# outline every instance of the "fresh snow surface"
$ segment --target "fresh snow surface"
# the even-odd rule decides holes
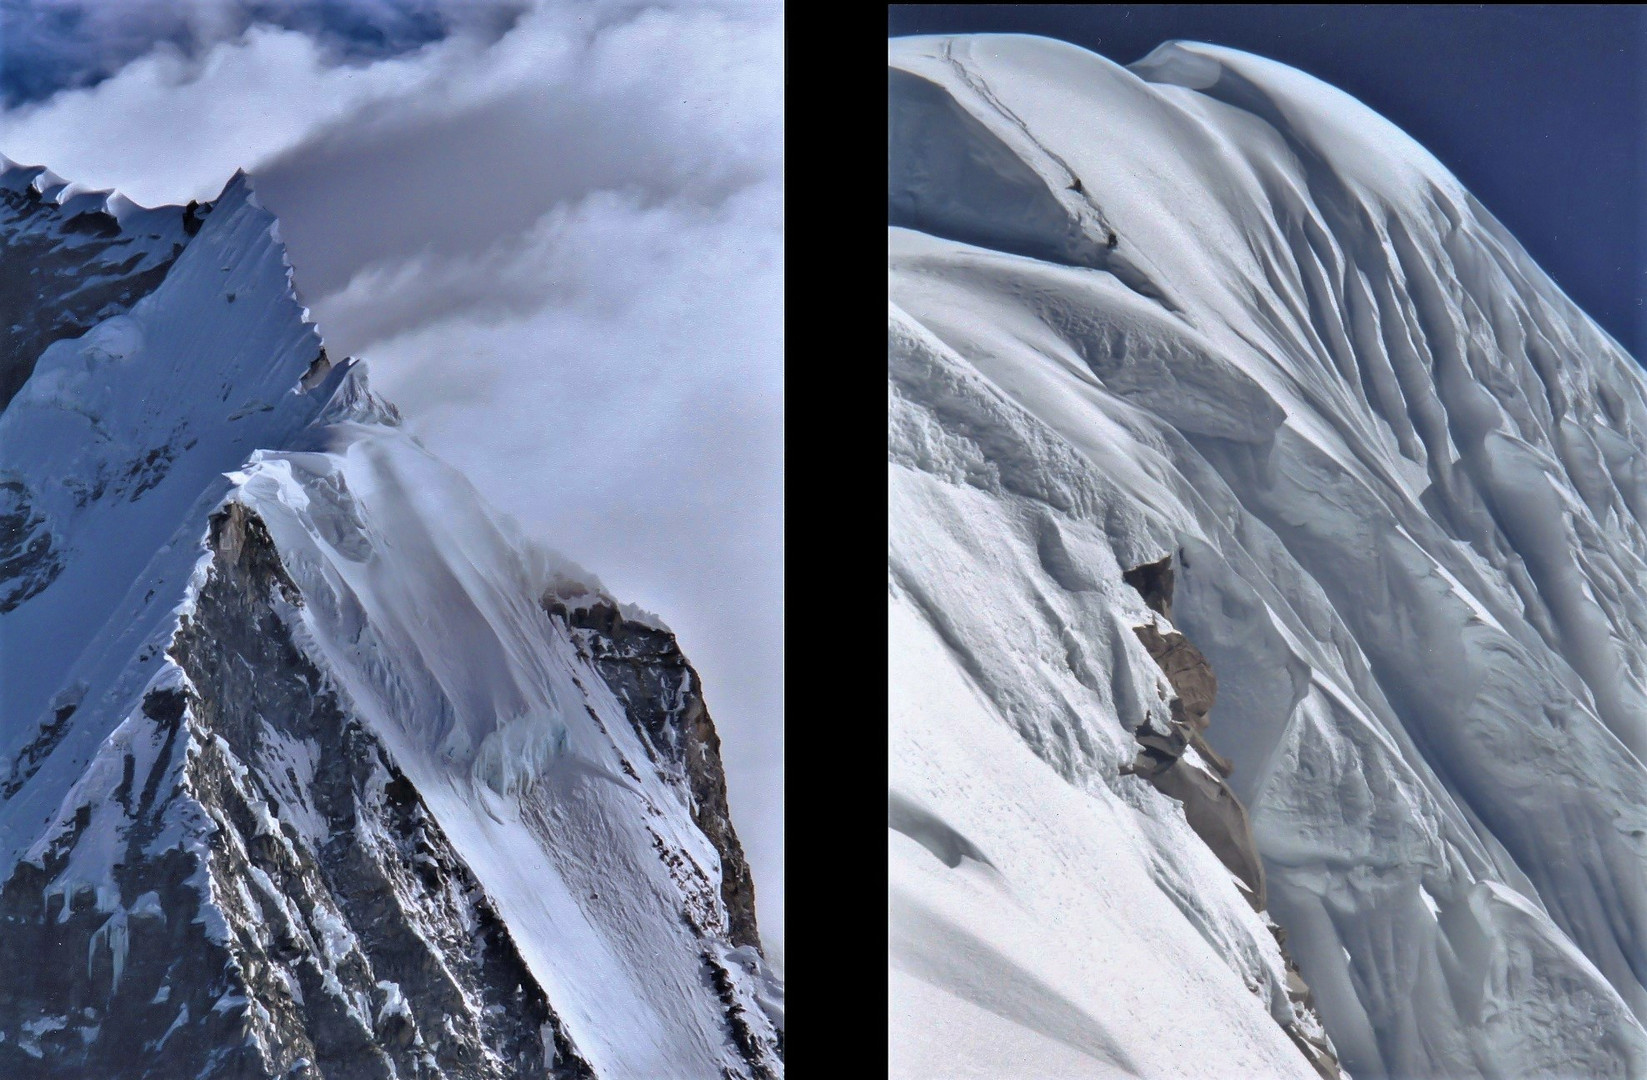
[[[890,832],[892,1075],[900,1077],[1178,1077],[1200,1075],[1215,1061],[1224,1075],[1309,1078],[1316,1075],[1271,1016],[1290,1017],[1279,951],[1257,915],[1236,893],[1226,872],[1165,799],[1138,780],[1120,794],[1091,793],[1069,784],[1007,725],[971,682],[967,663],[920,614],[920,603],[907,596],[892,605],[892,788],[900,801],[932,810],[928,830]],[[957,837],[985,857],[961,856],[953,867],[934,849],[933,833]],[[938,551],[900,551],[911,558],[958,555],[946,535]]]
[[[1647,458],[1647,379],[1432,156],[1367,108],[1299,71],[1226,48],[1171,42],[1128,69],[1068,44],[1027,37],[900,38],[890,43],[889,405],[891,781],[893,801],[921,810],[923,829],[889,832],[893,1065],[900,1076],[1315,1076],[1272,1020],[1287,1010],[1274,941],[1172,801],[1119,769],[1137,753],[1131,730],[1165,714],[1171,690],[1130,629],[1152,619],[1120,571],[1172,555],[1174,624],[1207,656],[1219,680],[1208,741],[1228,758],[1265,862],[1269,900],[1348,1074],[1370,1077],[1647,1077]]]

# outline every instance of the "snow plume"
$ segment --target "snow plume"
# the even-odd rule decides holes
[[[403,0],[321,5],[257,2],[0,4],[6,23],[0,152],[149,204],[212,198],[237,167],[253,172],[261,200],[280,217],[297,282],[334,355],[366,355],[375,385],[405,410],[408,428],[474,480],[489,501],[602,577],[614,593],[664,614],[701,670],[727,755],[733,813],[754,863],[767,935],[782,937],[782,16],[779,4],[488,4]]]

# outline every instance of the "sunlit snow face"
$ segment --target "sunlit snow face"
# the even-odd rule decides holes
[[[600,574],[617,595],[666,614],[705,679],[709,705],[723,734],[733,813],[755,868],[766,934],[782,940],[782,374],[782,23],[778,4],[655,6],[379,1],[337,6],[327,22],[302,5],[259,5],[256,23],[238,0],[186,4],[52,5],[81,11],[78,19],[9,27],[0,152],[149,204],[213,198],[237,166],[253,172],[261,201],[279,215],[298,285],[335,355],[365,355],[378,388],[404,408],[410,429],[473,479],[492,503]]]

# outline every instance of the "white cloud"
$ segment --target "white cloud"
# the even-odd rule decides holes
[[[332,50],[295,31],[255,27],[189,57],[162,45],[98,85],[0,114],[0,152],[150,203],[212,197],[236,167],[251,169],[262,200],[280,215],[298,283],[334,350],[368,357],[376,386],[401,405],[415,431],[531,531],[600,575],[616,593],[669,619],[701,673],[727,758],[733,816],[754,864],[763,930],[782,952],[783,544],[782,489],[782,30],[779,4],[660,7],[599,3],[540,5],[502,36],[462,33],[390,59],[344,65]]]
[[[325,64],[321,48],[301,33],[257,27],[193,60],[165,43],[94,88],[64,92],[44,102],[8,111],[0,125],[1,149],[12,159],[44,165],[80,183],[116,187],[144,205],[215,196],[231,173],[297,143],[321,125],[373,99],[413,90],[429,57],[409,56],[357,69]]]

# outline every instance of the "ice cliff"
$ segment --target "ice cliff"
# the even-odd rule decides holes
[[[211,204],[150,210],[0,160],[0,408],[0,1075],[11,1077],[413,1077],[768,1078],[782,1075],[782,989],[761,956],[749,870],[727,814],[718,743],[697,676],[667,627],[610,597],[593,578],[528,542],[400,427],[395,409],[368,390],[362,364],[330,359],[294,294],[276,224],[241,175]]]
[[[1170,42],[1129,68],[1044,38],[896,38],[889,64],[890,944],[893,1070],[896,1076],[1647,1077],[1647,382],[1635,361],[1578,309],[1442,165],[1396,128],[1344,94],[1281,64],[1220,47]]]

